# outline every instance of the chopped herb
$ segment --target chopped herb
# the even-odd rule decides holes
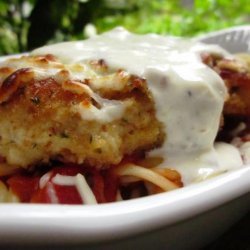
[[[35,104],[38,105],[40,102],[40,98],[36,96],[34,98],[33,96],[30,100]]]

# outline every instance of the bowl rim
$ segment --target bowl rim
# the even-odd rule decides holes
[[[195,40],[202,41],[204,39],[209,39],[218,36],[227,34],[229,32],[242,31],[242,30],[250,32],[250,25],[246,24],[244,25],[242,25],[230,27],[222,29],[216,31],[212,31],[204,34],[199,35],[195,37],[194,36]]]
[[[23,234],[31,236],[25,240],[32,240],[33,243],[38,240],[51,238],[66,242],[80,241],[86,243],[96,241],[110,240],[147,232],[165,226],[170,226],[208,211],[242,196],[250,191],[250,165],[243,168],[225,173],[204,181],[190,185],[180,189],[169,192],[131,200],[99,205],[64,205],[0,204],[0,222],[1,220],[0,235],[7,237],[21,237]]]

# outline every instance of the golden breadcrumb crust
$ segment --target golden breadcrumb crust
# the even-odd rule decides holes
[[[226,59],[219,56],[213,55],[203,54],[203,61],[217,72],[221,76],[225,83],[228,89],[229,97],[226,101],[224,107],[223,114],[231,116],[241,116],[246,117],[250,115],[250,59],[250,55],[245,54],[231,59]]]
[[[16,59],[10,59],[0,64],[0,153],[1,161],[14,166],[29,167],[41,162],[45,163],[55,159],[63,162],[86,163],[92,166],[101,167],[119,163],[125,155],[129,155],[137,151],[143,151],[153,148],[162,143],[164,136],[161,123],[156,119],[154,103],[145,80],[121,70],[113,71],[109,69],[103,60],[97,61],[91,61],[83,65],[78,64],[72,65],[63,65],[54,57],[50,55],[44,56],[26,56]],[[122,113],[114,115],[114,119],[102,120],[102,112],[107,101],[113,108],[122,107]],[[95,112],[91,118],[85,117],[89,110],[95,110],[100,116],[95,119]],[[83,110],[79,113],[80,106]],[[101,99],[101,103],[97,100]]]

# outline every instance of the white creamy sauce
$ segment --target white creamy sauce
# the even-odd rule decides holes
[[[223,171],[232,170],[239,167],[243,165],[243,161],[239,151],[237,148],[230,144],[222,142],[219,142],[215,143],[215,149],[217,154],[220,170]]]
[[[51,172],[49,172],[45,174],[40,178],[39,183],[39,188],[42,189],[44,188],[50,179],[51,177]]]
[[[185,184],[231,168],[230,159],[226,161],[220,160],[225,156],[234,158],[238,151],[223,144],[218,147],[214,148],[214,141],[218,131],[220,118],[227,91],[221,78],[211,69],[201,62],[200,53],[205,51],[229,56],[227,52],[217,46],[206,45],[190,40],[152,34],[144,35],[135,35],[121,28],[117,28],[111,31],[84,41],[62,43],[43,47],[34,51],[34,55],[51,54],[57,56],[63,63],[84,63],[89,60],[96,59],[103,59],[113,69],[123,69],[146,79],[150,90],[154,98],[157,112],[157,118],[163,123],[167,137],[162,147],[148,154],[156,156],[164,156],[164,161],[160,167],[169,167],[177,169],[182,175]],[[104,119],[111,119],[113,112],[107,104],[108,114]],[[234,165],[238,168],[239,160]],[[231,156],[230,152],[234,152]]]
[[[100,108],[97,108],[93,105],[85,107],[84,103],[80,103],[80,104],[77,108],[78,113],[82,116],[83,119],[88,120],[97,120],[104,123],[112,122],[113,120],[121,118],[125,108],[125,104],[120,101],[114,100],[110,100],[102,98],[98,95],[91,91],[90,95],[91,95],[94,100],[100,105]]]

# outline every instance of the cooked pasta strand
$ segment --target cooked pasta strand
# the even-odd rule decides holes
[[[181,182],[181,177],[180,173],[175,170],[166,168],[154,168],[151,170],[165,177],[171,181],[173,182],[180,187],[184,186],[183,185],[182,180]]]
[[[142,179],[150,182],[161,188],[165,191],[173,190],[178,188],[178,186],[174,183],[161,175],[149,169],[139,166],[132,164],[126,164],[116,169],[116,173],[121,176],[123,176],[125,175],[138,177]]]

